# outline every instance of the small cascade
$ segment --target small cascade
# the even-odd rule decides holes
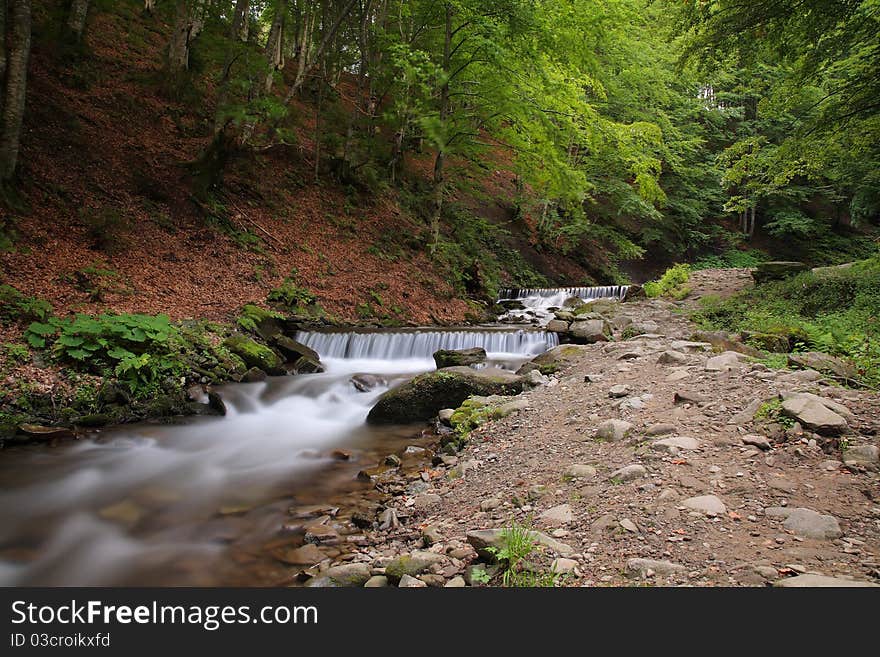
[[[420,330],[368,332],[328,332],[300,331],[295,339],[316,351],[322,359],[365,359],[384,360],[429,359],[439,349],[454,350],[481,347],[489,354],[515,354],[524,357],[535,356],[557,345],[558,341],[556,334],[544,331],[526,330],[471,330]]]
[[[576,297],[586,301],[601,298],[607,298],[622,300],[625,296],[629,286],[622,285],[614,286],[582,287],[548,288],[522,289],[502,289],[499,294],[498,301],[515,300],[525,301],[533,299],[543,301],[542,306],[560,306],[569,298]],[[560,303],[549,303],[558,301]]]

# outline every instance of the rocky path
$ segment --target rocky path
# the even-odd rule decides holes
[[[781,581],[788,585],[880,583],[880,487],[877,464],[880,395],[839,387],[808,371],[775,371],[736,352],[714,353],[708,345],[689,341],[695,329],[683,312],[696,296],[728,293],[748,283],[747,271],[718,270],[694,275],[692,298],[684,302],[649,300],[620,304],[610,318],[617,330],[634,325],[642,336],[583,346],[546,384],[519,395],[521,410],[473,431],[469,445],[455,457],[436,458],[437,467],[415,475],[409,487],[386,506],[384,530],[366,532],[366,541],[345,568],[369,572],[375,585],[398,582],[402,562],[407,576],[401,585],[463,585],[475,556],[476,531],[508,528],[513,521],[530,525],[554,538],[539,558],[544,566],[566,573],[563,586],[641,585],[760,586]],[[774,419],[781,397],[804,421]]]

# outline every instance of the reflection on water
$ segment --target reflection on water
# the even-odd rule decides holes
[[[0,458],[0,585],[183,585],[264,584],[283,583],[291,570],[266,556],[265,541],[282,533],[290,504],[316,503],[365,494],[369,486],[356,481],[357,470],[375,464],[380,455],[400,449],[418,435],[419,427],[370,427],[364,423],[370,408],[386,389],[417,373],[433,369],[433,360],[423,357],[396,357],[325,359],[326,373],[274,378],[261,383],[228,385],[220,390],[229,410],[225,418],[198,418],[174,426],[144,425],[120,427],[52,448],[36,446],[8,449]],[[532,341],[521,353],[491,354],[492,359],[513,367],[548,346]],[[354,373],[379,374],[377,387],[362,393],[349,381]],[[327,456],[333,448],[351,449],[353,461],[337,461]]]

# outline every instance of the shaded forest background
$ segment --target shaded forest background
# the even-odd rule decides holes
[[[0,283],[51,303],[56,313],[113,310],[218,319],[273,294],[348,321],[443,323],[479,318],[502,286],[604,284],[644,280],[677,260],[702,266],[750,266],[763,259],[793,258],[828,265],[872,254],[878,217],[878,3],[802,1],[797,8],[756,2],[550,1],[290,0],[4,0],[4,84],[0,164],[5,206],[0,217]]]

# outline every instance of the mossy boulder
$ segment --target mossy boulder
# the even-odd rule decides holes
[[[277,335],[271,342],[275,349],[283,355],[288,362],[295,362],[304,357],[319,364],[320,360],[319,354],[307,346],[285,335]]]
[[[487,355],[486,350],[480,347],[457,350],[438,350],[433,355],[434,360],[438,369],[456,366],[468,366],[485,362]]]
[[[762,350],[774,353],[786,353],[790,351],[790,344],[789,337],[785,335],[776,333],[764,333],[758,332],[746,331],[742,333],[742,339],[746,342],[753,345]]]
[[[526,381],[523,377],[498,368],[475,370],[465,366],[446,368],[421,375],[384,393],[369,413],[367,421],[372,424],[403,424],[431,420],[441,409],[456,408],[469,396],[512,395],[522,392]]]
[[[752,276],[756,283],[760,283],[771,280],[779,280],[790,277],[810,269],[805,263],[792,261],[771,261],[761,263],[751,272]]]
[[[565,344],[557,346],[538,356],[521,366],[516,373],[519,375],[525,375],[534,370],[537,370],[543,374],[550,374],[555,372],[565,364],[576,359],[586,352],[586,348],[581,346]]]
[[[815,370],[824,374],[845,380],[855,379],[859,371],[853,365],[844,359],[838,358],[822,352],[806,352],[802,353],[793,353],[788,356],[788,365],[792,367]]]
[[[241,334],[233,334],[226,339],[223,344],[229,351],[241,358],[249,368],[256,367],[270,374],[277,375],[284,374],[282,358],[273,350]]]

